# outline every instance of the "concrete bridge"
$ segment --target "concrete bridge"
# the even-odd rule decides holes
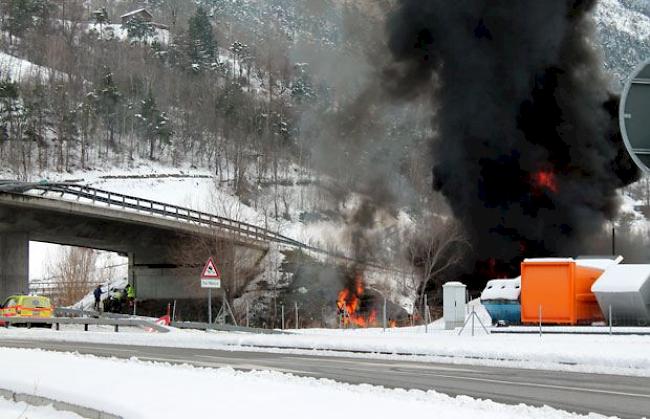
[[[223,277],[234,278],[238,271],[252,269],[263,256],[271,243],[297,248],[323,252],[277,233],[249,224],[168,204],[73,184],[23,183],[11,181],[0,181],[0,298],[15,293],[28,292],[29,240],[113,251],[129,257],[129,281],[136,286],[138,298],[148,299],[197,298],[205,296],[198,280],[203,263],[211,253],[217,258]]]

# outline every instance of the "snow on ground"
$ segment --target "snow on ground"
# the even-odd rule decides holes
[[[18,83],[25,82],[31,80],[39,80],[46,83],[50,78],[52,76],[58,79],[65,77],[65,74],[47,67],[40,66],[28,61],[0,51],[0,78],[3,79],[7,78]]]
[[[650,36],[650,18],[644,14],[628,9],[622,4],[620,0],[601,0],[598,4],[596,11],[596,19],[605,23],[606,25],[611,26],[633,37],[642,40],[647,40]]]
[[[102,293],[101,298],[102,304],[112,293],[112,289],[124,290],[128,282],[127,278],[114,278],[116,279],[111,279],[102,284]],[[79,301],[70,308],[84,310],[94,310],[94,289],[93,289]]]
[[[458,331],[441,330],[439,323],[431,326],[426,334],[423,327],[387,329],[385,333],[380,329],[361,329],[341,330],[309,329],[294,331],[289,334],[267,335],[244,333],[209,332],[171,329],[170,333],[114,333],[108,328],[83,332],[81,327],[65,329],[60,331],[10,328],[0,330],[0,339],[11,338],[51,341],[82,342],[224,350],[264,351],[333,355],[342,356],[399,359],[416,358],[420,361],[486,365],[553,370],[644,376],[650,377],[650,336],[569,335],[546,334],[541,337],[536,334],[497,334],[485,335],[477,326],[475,337],[468,332],[458,337]],[[358,351],[362,353],[354,354],[349,351]]]
[[[69,412],[59,411],[50,406],[32,406],[22,402],[14,402],[0,397],[0,417],[3,418],[30,419],[82,419],[82,417],[76,414]]]
[[[129,418],[174,418],[195,417],[218,413],[224,417],[272,417],[329,419],[335,416],[338,408],[344,408],[346,417],[418,417],[424,412],[436,412],[436,416],[448,418],[574,418],[585,417],[545,407],[537,408],[523,405],[509,406],[486,400],[477,400],[465,396],[451,397],[432,391],[390,389],[368,385],[349,385],[323,379],[306,378],[270,371],[239,372],[229,368],[212,369],[128,360],[104,359],[88,356],[32,350],[2,348],[0,357],[3,361],[2,386],[18,392],[29,392],[37,395],[90,407]]]
[[[122,24],[104,24],[90,23],[86,26],[88,32],[92,31],[96,33],[99,39],[106,40],[113,40],[124,41],[129,39],[128,34],[128,30],[123,27]],[[148,43],[157,42],[163,45],[168,45],[170,38],[169,30],[158,28],[156,26],[154,35],[150,37],[146,37],[145,41]]]

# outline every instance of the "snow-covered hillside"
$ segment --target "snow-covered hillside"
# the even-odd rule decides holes
[[[596,17],[600,38],[605,56],[605,63],[606,67],[620,83],[618,88],[628,79],[630,72],[642,62],[650,58],[650,11],[646,8],[636,7],[633,3],[623,0],[600,0],[596,13]]]
[[[60,80],[65,77],[65,74],[47,67],[40,66],[26,60],[14,56],[4,52],[0,51],[0,79],[6,78],[15,82],[20,83],[31,81],[39,81],[44,83],[52,78]]]

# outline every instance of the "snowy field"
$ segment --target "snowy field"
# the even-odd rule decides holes
[[[211,369],[129,360],[104,359],[94,357],[34,350],[0,349],[3,368],[1,386],[13,391],[32,394],[96,409],[128,418],[176,418],[203,417],[207,414],[221,417],[264,418],[319,418],[330,419],[337,416],[336,412],[355,418],[363,417],[386,418],[399,416],[418,417],[422,415],[450,418],[576,418],[585,417],[545,407],[536,408],[523,405],[509,406],[486,400],[477,400],[465,396],[451,397],[432,391],[394,390],[368,385],[349,385],[323,379],[304,378],[270,371],[239,372],[229,368]],[[70,418],[62,416],[27,416],[31,418]],[[0,415],[5,406],[0,402]],[[594,418],[603,416],[589,415]]]

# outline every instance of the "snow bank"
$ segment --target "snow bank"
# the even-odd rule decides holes
[[[650,336],[566,335],[537,335],[495,334],[489,335],[479,332],[473,338],[469,332],[457,337],[457,331],[434,330],[435,323],[425,335],[424,328],[390,329],[385,333],[380,329],[335,330],[307,329],[284,335],[262,335],[239,333],[188,331],[174,330],[165,334],[124,333],[14,329],[0,329],[0,339],[30,339],[44,341],[82,342],[224,350],[235,350],[309,353],[313,355],[320,350],[325,355],[332,355],[332,351],[337,351],[337,356],[355,356],[402,359],[406,356],[414,356],[420,361],[443,362],[582,372],[643,376],[650,377]],[[358,351],[363,353],[353,355],[350,351]]]
[[[59,411],[50,406],[32,406],[22,402],[13,402],[0,397],[0,417],[5,418],[19,418],[32,419],[81,419],[83,418],[75,413]]]
[[[474,417],[489,418],[574,418],[585,417],[545,407],[537,408],[523,405],[509,406],[486,400],[477,400],[465,396],[451,397],[432,391],[389,389],[377,386],[340,384],[331,380],[297,377],[292,375],[266,371],[239,372],[230,368],[210,369],[129,360],[101,359],[93,357],[22,349],[0,349],[0,359],[4,359],[2,385],[20,392],[31,392],[41,396],[85,405],[129,418],[181,418],[210,416],[256,418],[271,417],[329,419],[337,415],[338,408],[344,408],[346,417],[418,417],[424,412],[435,412],[436,416],[450,419]],[[94,378],[89,386],[89,371]]]

